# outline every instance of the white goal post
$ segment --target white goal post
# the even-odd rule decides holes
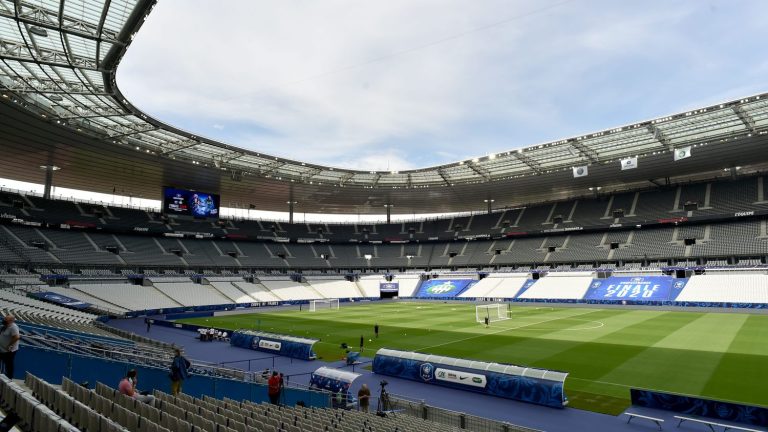
[[[484,323],[487,317],[488,322],[495,322],[509,319],[509,305],[505,303],[499,303],[495,304],[476,305],[476,322]]]
[[[339,309],[339,299],[319,299],[317,300],[310,300],[309,305],[309,311],[313,312],[324,309],[337,310]]]

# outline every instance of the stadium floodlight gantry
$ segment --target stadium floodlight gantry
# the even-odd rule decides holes
[[[39,166],[74,164],[63,149],[82,149],[86,140],[94,151],[75,162],[83,169],[57,172],[61,187],[88,186],[93,192],[114,193],[116,183],[135,196],[152,196],[164,180],[191,181],[185,171],[198,170],[208,187],[224,189],[227,201],[247,208],[255,185],[263,192],[258,209],[284,211],[289,186],[293,202],[301,202],[303,211],[343,210],[348,213],[380,213],[395,200],[394,210],[401,213],[438,211],[466,211],[477,207],[469,197],[493,195],[496,205],[518,205],[529,189],[553,195],[581,191],[593,185],[639,184],[647,180],[723,168],[724,155],[730,165],[768,163],[768,152],[762,151],[768,132],[768,94],[761,94],[607,130],[432,167],[403,171],[370,171],[343,169],[276,157],[206,139],[163,123],[134,107],[117,87],[116,70],[130,43],[156,4],[156,0],[105,0],[17,2],[0,0],[0,107],[3,113],[24,114],[60,136],[48,140],[44,138],[11,140],[3,143],[9,153],[0,162],[0,170],[15,180],[39,181],[31,167],[42,160],[31,158],[36,153],[52,156]],[[693,145],[696,163],[673,164],[672,152]],[[619,159],[638,156],[640,169],[618,175]],[[143,165],[146,171],[137,177],[113,168],[122,165]],[[573,182],[572,168],[589,165],[589,176]],[[420,188],[429,188],[434,199],[424,201]],[[9,118],[8,122],[27,123],[27,133],[38,126]]]
[[[505,303],[497,303],[495,304],[476,305],[476,322],[484,323],[487,317],[488,322],[495,322],[510,319],[509,314],[509,305]]]
[[[321,310],[325,309],[330,310],[339,310],[339,299],[317,299],[315,300],[310,300],[309,305],[309,311],[314,312],[318,310]]]

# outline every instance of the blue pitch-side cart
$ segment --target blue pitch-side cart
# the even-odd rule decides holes
[[[351,384],[362,374],[327,367],[323,366],[314,371],[311,375],[310,380],[310,388],[326,390],[332,393],[333,406],[337,408],[350,408],[355,406],[357,402],[355,397],[350,392]]]
[[[293,358],[308,360],[313,360],[317,357],[313,350],[313,345],[319,341],[316,339],[302,338],[286,335],[256,331],[246,330],[237,330],[231,335],[230,340],[231,345]]]

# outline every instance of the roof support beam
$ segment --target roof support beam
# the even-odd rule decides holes
[[[287,163],[283,162],[277,161],[265,167],[267,168],[261,172],[262,174],[266,175],[270,175],[275,171]]]
[[[574,141],[568,141],[568,143],[574,148],[579,151],[580,154],[588,159],[592,164],[600,162],[599,154],[594,150],[590,148],[575,139]]]
[[[99,27],[70,16],[61,16],[62,24],[60,28],[59,23],[58,10],[54,11],[46,9],[28,2],[21,1],[17,3],[18,15],[4,9],[0,7],[0,15],[17,21],[24,24],[33,25],[55,31],[78,36],[84,38],[97,41],[106,41],[113,44],[124,45],[117,37],[115,33],[103,29],[99,35]]]
[[[521,151],[517,151],[512,153],[515,157],[526,165],[530,168],[537,174],[543,174],[540,165],[534,160],[526,155]]]
[[[129,136],[142,133],[158,130],[160,128],[155,126],[149,127],[143,127],[139,129],[130,129],[123,133],[114,134],[104,138],[108,139],[106,140],[120,138]],[[124,127],[123,127],[125,129],[129,129]]]
[[[190,148],[200,144],[198,141],[192,140],[181,140],[177,141],[174,141],[166,143],[160,148],[170,145],[177,146],[177,147],[164,151],[160,154],[164,156],[175,152]]]
[[[376,173],[376,174],[373,181],[371,185],[371,187],[377,187],[378,183],[382,176],[382,174],[380,173]]]
[[[310,180],[315,176],[323,172],[323,170],[319,168],[312,168],[312,169],[303,174],[302,175],[302,180],[305,181]]]
[[[350,180],[351,180],[355,173],[349,172],[342,176],[341,179],[339,181],[339,185],[342,186],[343,186]]]
[[[442,168],[437,168],[437,172],[447,186],[451,186],[452,185],[446,174]]]
[[[657,126],[653,124],[649,124],[647,127],[648,131],[652,134],[655,139],[669,150],[671,151],[675,150],[669,139]]]
[[[748,113],[743,109],[741,105],[733,105],[732,109],[734,112],[744,124],[751,133],[756,133],[756,124],[754,118]]]

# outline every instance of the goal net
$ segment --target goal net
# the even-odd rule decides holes
[[[476,322],[484,323],[486,318],[491,322],[505,320],[509,319],[509,305],[504,303],[496,304],[476,305]]]
[[[319,310],[328,310],[326,309],[335,310],[339,310],[339,299],[320,299],[318,300],[310,300],[309,305],[309,311],[313,312]]]

